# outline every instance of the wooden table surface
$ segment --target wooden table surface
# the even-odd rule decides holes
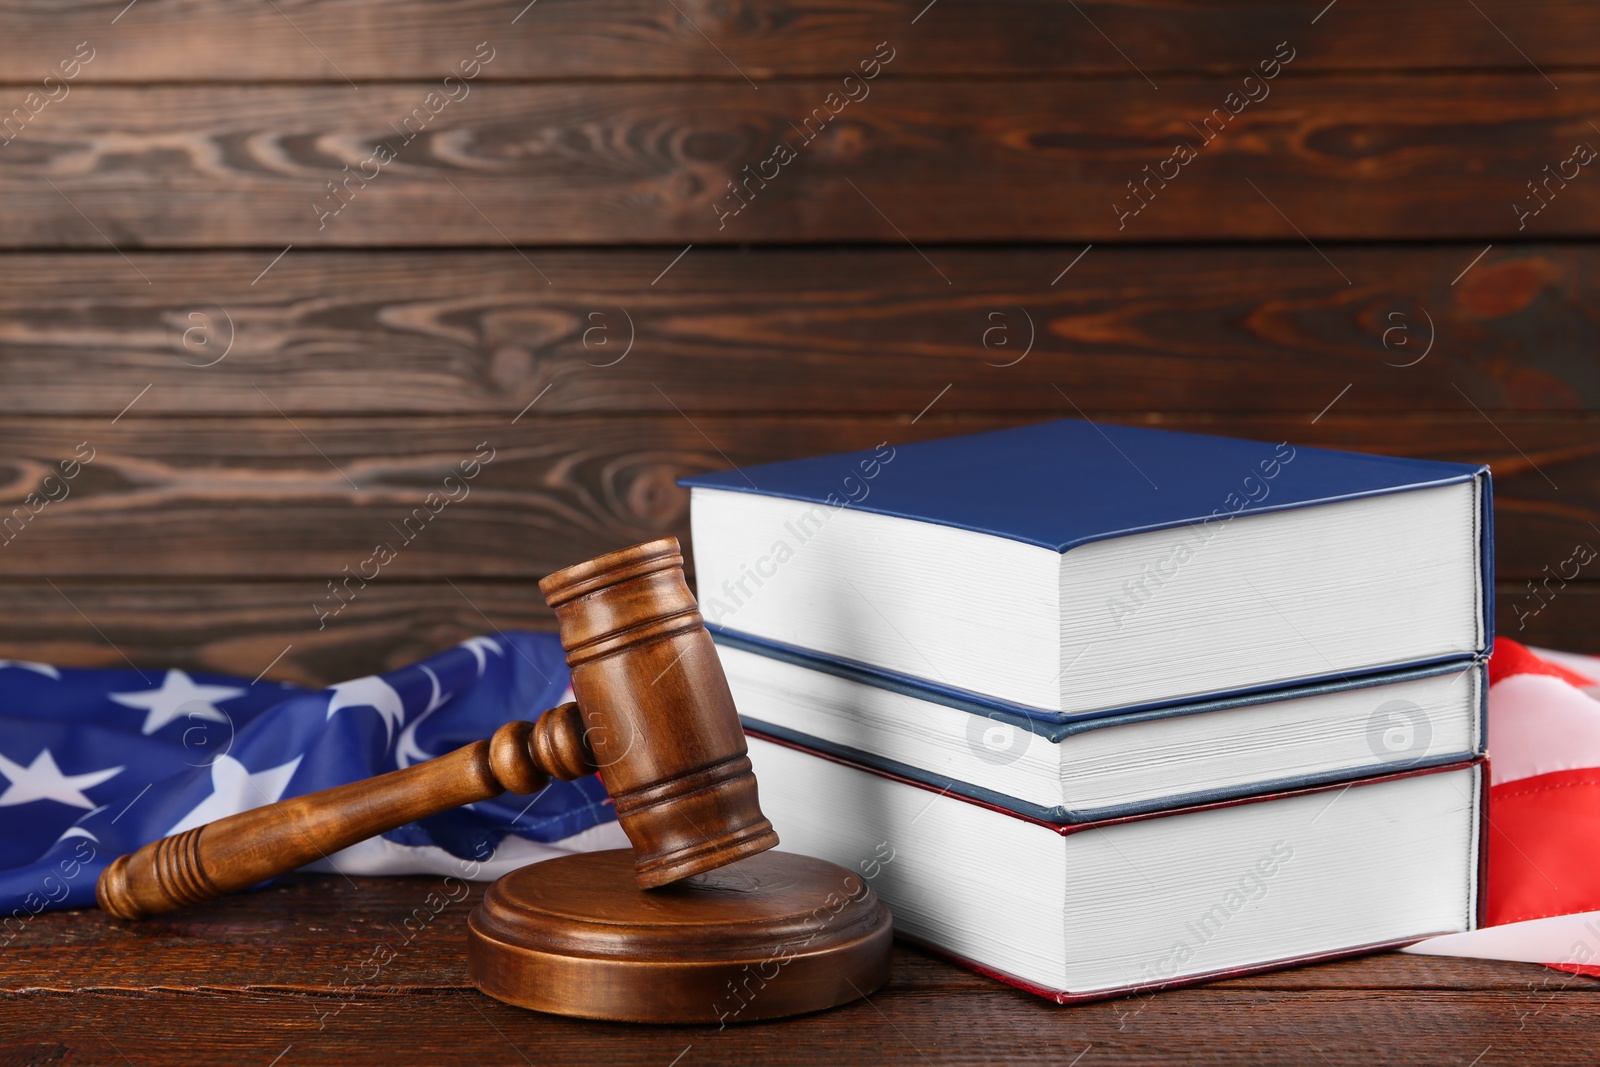
[[[890,984],[863,1004],[782,1022],[728,1027],[643,1027],[559,1019],[509,1007],[477,993],[465,984],[465,919],[481,888],[421,923],[440,880],[296,876],[271,889],[130,926],[92,910],[40,914],[16,928],[0,960],[6,1008],[0,1014],[0,1065],[233,1063],[300,1067],[313,1064],[636,1064],[660,1067],[741,1064],[1161,1064],[1174,1062],[1320,1064],[1594,1064],[1600,982],[1530,965],[1387,954],[1155,995],[1070,1007],[1058,1007],[902,946]]]

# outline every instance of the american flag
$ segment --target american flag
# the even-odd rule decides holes
[[[108,862],[153,840],[250,808],[414,764],[489,735],[503,722],[532,716],[571,697],[563,651],[554,635],[514,632],[474,638],[411,667],[314,691],[278,683],[167,671],[78,669],[0,659],[0,944],[7,942],[30,916],[46,909],[94,905],[94,883]],[[1529,961],[1600,977],[1600,729],[1600,659],[1531,648],[1501,638],[1490,661],[1491,796],[1488,811],[1489,874],[1485,929],[1420,942],[1405,951]],[[424,819],[319,861],[314,868],[353,874],[462,874],[465,860],[476,878],[490,878],[560,852],[626,845],[601,782],[554,782],[535,797],[506,796]]]
[[[1530,648],[1498,637],[1490,661],[1489,719],[1490,795],[1487,812],[1488,876],[1485,927],[1477,931],[1438,938],[1410,947],[1411,952],[1534,962],[1600,978],[1600,658]]]
[[[0,942],[7,943],[30,916],[46,909],[94,905],[96,878],[113,859],[148,842],[241,811],[414,764],[489,735],[504,722],[533,716],[571,697],[563,651],[552,634],[514,632],[474,638],[413,666],[316,690],[173,670],[102,670],[0,660]],[[349,874],[462,873],[464,862],[481,879],[575,848],[625,846],[604,787],[595,777],[553,783],[534,797],[509,795],[418,821],[319,861],[317,867]]]

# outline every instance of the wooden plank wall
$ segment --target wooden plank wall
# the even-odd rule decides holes
[[[55,498],[0,537],[0,656],[91,664],[173,665],[314,683],[393,666],[488,628],[550,625],[534,582],[559,565],[661,533],[687,534],[681,473],[1071,415],[1494,464],[1501,633],[1559,647],[1600,652],[1600,563],[1573,564],[1576,546],[1600,543],[1600,167],[1600,7],[1570,0],[1013,1],[527,0],[0,1],[0,503]],[[395,529],[463,460],[480,464],[466,494],[403,543]],[[402,542],[399,554],[334,617],[328,587],[382,541]]]

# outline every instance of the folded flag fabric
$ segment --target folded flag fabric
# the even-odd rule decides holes
[[[1600,976],[1600,756],[1600,658],[1530,648],[1499,637],[1490,660],[1489,735],[1491,789],[1488,810],[1488,879],[1485,929],[1424,941],[1407,951],[1538,962],[1578,973]]]
[[[312,691],[280,683],[163,671],[78,669],[0,659],[0,946],[32,915],[47,909],[93,905],[95,880],[114,858],[159,838],[247,809],[408,766],[485,737],[505,721],[530,717],[571,697],[563,651],[552,634],[514,632],[474,638],[413,666]],[[1491,657],[1489,855],[1485,929],[1423,941],[1406,951],[1529,961],[1600,977],[1600,769],[1600,659],[1531,648],[1501,638]],[[349,874],[448,874],[483,879],[564,851],[626,846],[603,786],[595,777],[551,784],[534,797],[508,795],[415,822],[312,865]]]
[[[0,917],[4,944],[27,917],[44,909],[94,905],[94,881],[111,860],[154,840],[246,809],[402,768],[486,737],[506,721],[532,717],[570,697],[564,653],[553,634],[515,632],[471,639],[415,665],[313,691],[279,683],[165,671],[79,669],[0,660]],[[417,821],[316,864],[348,874],[437,873],[486,878],[566,849],[625,845],[602,783],[592,777],[573,782],[554,781],[536,796],[505,796]]]

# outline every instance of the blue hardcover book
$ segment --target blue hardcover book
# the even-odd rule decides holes
[[[714,638],[740,717],[748,729],[1053,824],[1079,824],[1470,761],[1485,754],[1487,689],[1486,657],[1261,693],[1056,723],[924,688],[887,684],[856,668],[801,654],[782,652],[723,633]]]
[[[1378,456],[1062,419],[1013,429],[778,463],[687,478],[700,606],[713,630],[854,667],[888,683],[919,686],[1054,722],[1468,658],[1483,653],[1491,640],[1491,487],[1487,467]]]

